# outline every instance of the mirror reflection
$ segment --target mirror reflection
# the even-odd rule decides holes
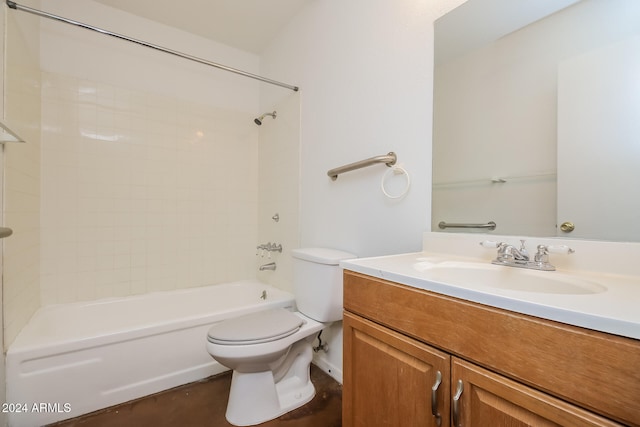
[[[554,0],[533,2],[526,0],[470,0],[437,21],[435,25],[435,43],[432,230],[539,236],[555,236],[622,241],[640,241],[640,50],[640,2],[633,0]],[[439,228],[439,223],[481,225],[496,222],[495,231],[479,228]]]

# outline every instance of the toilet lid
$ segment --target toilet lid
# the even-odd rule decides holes
[[[283,338],[297,332],[304,323],[303,319],[289,311],[285,309],[274,309],[255,313],[224,321],[217,324],[211,327],[208,332],[208,341],[212,343],[227,345],[232,345],[255,344],[273,341]]]

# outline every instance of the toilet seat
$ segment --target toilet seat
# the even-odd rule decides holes
[[[236,345],[259,344],[279,340],[295,333],[305,324],[305,321],[300,317],[285,309],[274,309],[259,312],[224,321],[213,326],[209,329],[207,338],[210,343],[222,345]]]

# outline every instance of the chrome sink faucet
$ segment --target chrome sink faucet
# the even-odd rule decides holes
[[[526,249],[525,244],[525,240],[521,240],[521,246],[518,250],[515,246],[502,242],[498,243],[496,246],[498,249],[497,259],[503,261],[529,261],[529,255]]]
[[[525,240],[520,240],[521,244],[519,249],[514,246],[504,242],[484,241],[480,242],[480,245],[487,248],[497,248],[497,255],[495,259],[491,261],[493,264],[505,266],[524,268],[546,271],[554,271],[556,268],[549,261],[549,253],[559,253],[570,254],[575,252],[573,249],[565,245],[538,245],[533,261],[531,261],[525,245]]]

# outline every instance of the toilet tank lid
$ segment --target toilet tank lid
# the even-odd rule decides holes
[[[325,248],[303,248],[292,250],[292,256],[295,258],[322,264],[333,265],[338,265],[340,261],[356,258],[358,257],[353,254],[335,249]]]

